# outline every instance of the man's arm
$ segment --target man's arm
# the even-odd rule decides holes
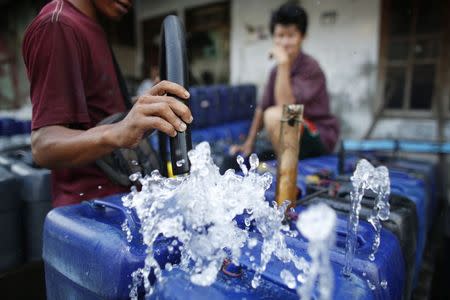
[[[261,108],[257,107],[255,111],[250,129],[247,137],[245,141],[242,145],[233,145],[230,149],[230,154],[233,155],[239,152],[246,156],[250,155],[253,150],[253,147],[258,133],[261,129],[263,126],[263,112]]]
[[[63,126],[50,126],[44,127],[32,132],[31,138],[33,158],[37,164],[43,167],[52,168],[69,167],[80,166],[92,162],[115,149],[108,130],[111,129],[111,125],[102,125],[104,126],[95,127],[86,131],[69,129]]]
[[[127,115],[122,121],[114,124],[98,126],[85,131],[72,129],[62,126],[46,126],[32,132],[32,150],[35,161],[41,166],[49,168],[72,167],[90,163],[117,148],[133,148],[150,132],[155,129],[162,131],[171,136],[175,136],[178,131],[184,131],[187,123],[191,123],[193,119],[189,108],[178,100],[172,97],[159,95],[172,94],[184,99],[189,98],[189,93],[182,87],[174,83],[163,81],[153,87],[148,95],[141,96]]]
[[[283,48],[278,46],[276,46],[272,49],[271,53],[277,62],[277,71],[275,79],[275,85],[274,92],[275,104],[280,106],[284,104],[293,104],[297,102],[294,96],[290,82],[290,73],[291,63],[288,58],[287,54]]]
[[[287,64],[279,64],[277,68],[277,72],[275,82],[274,96],[276,105],[280,106],[286,104],[293,104],[297,102],[293,94],[292,87],[290,83],[290,65],[286,63]]]
[[[261,108],[257,107],[255,111],[250,129],[246,142],[251,144],[252,145],[255,143],[256,137],[258,133],[261,129],[263,124],[263,112]]]

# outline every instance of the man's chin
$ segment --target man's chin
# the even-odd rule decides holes
[[[108,13],[107,18],[113,21],[118,21],[122,20],[122,19],[124,16],[124,14],[118,13],[116,14],[109,14]]]

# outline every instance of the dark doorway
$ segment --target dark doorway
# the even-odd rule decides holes
[[[143,52],[143,62],[141,74],[143,78],[147,78],[149,76],[151,68],[159,66],[159,52],[160,36],[161,26],[163,21],[166,16],[171,15],[176,15],[176,12],[168,12],[167,14],[161,15],[142,21],[142,30]]]

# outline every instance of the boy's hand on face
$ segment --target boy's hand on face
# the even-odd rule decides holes
[[[288,54],[284,48],[276,45],[271,49],[269,53],[269,57],[275,59],[278,65],[289,64],[289,58]]]
[[[116,146],[120,148],[132,148],[138,145],[142,138],[155,129],[163,132],[172,137],[176,136],[177,132],[181,132],[185,131],[187,127],[186,123],[190,124],[193,118],[188,106],[175,98],[166,94],[168,94],[176,96],[186,101],[190,96],[187,90],[178,84],[167,81],[162,81],[151,88],[148,94],[139,97],[128,114],[122,121],[117,123],[114,128],[116,141],[115,142]]]

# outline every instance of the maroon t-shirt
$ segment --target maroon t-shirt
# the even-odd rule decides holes
[[[85,130],[95,126],[101,120],[114,113],[125,111],[125,106],[116,75],[111,52],[106,36],[100,25],[80,11],[69,2],[62,0],[55,0],[45,6],[29,26],[26,31],[23,44],[23,55],[30,83],[30,94],[32,105],[32,130],[52,125],[61,125],[73,128]],[[113,183],[105,175],[93,162],[92,164],[73,168],[64,168],[52,170],[52,189],[53,205],[58,206],[72,204],[89,199],[127,191],[128,189]]]
[[[320,133],[320,137],[322,142],[329,152],[333,151],[339,136],[340,130],[338,120],[331,114],[325,76],[316,60],[301,51],[291,66],[290,81],[293,94],[298,104],[304,104],[304,118],[314,123]],[[274,91],[277,68],[275,67],[271,72],[260,105],[261,109],[264,110],[276,104]]]

